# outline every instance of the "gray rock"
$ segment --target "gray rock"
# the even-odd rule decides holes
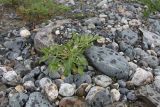
[[[74,76],[72,75],[68,75],[70,76],[67,76],[64,80],[65,83],[70,83],[71,85],[74,81]]]
[[[59,89],[60,87],[60,85],[65,82],[61,79],[55,79],[54,82]]]
[[[159,61],[157,57],[149,55],[150,56],[143,57],[142,61],[146,62],[150,67],[154,68],[159,65]]]
[[[126,82],[122,80],[118,80],[118,83],[121,88],[125,88],[126,86]]]
[[[86,51],[86,55],[88,59],[93,65],[94,66],[100,71],[107,75],[107,76],[116,77],[118,79],[128,79],[129,75],[129,65],[125,58],[118,53],[113,50],[103,47],[99,47],[93,46]]]
[[[75,89],[77,87],[73,84],[74,85],[66,83],[62,83],[59,89],[59,94],[63,96],[71,96],[75,93]]]
[[[111,94],[110,96],[109,92],[107,92],[104,88],[96,86],[94,87],[92,87],[88,93],[85,100],[86,100],[87,103],[92,107],[104,107],[113,102],[112,99]]]
[[[106,87],[110,85],[111,83],[112,85],[112,79],[109,77],[105,75],[99,75],[95,77],[94,80],[97,85],[102,87]]]
[[[119,88],[120,93],[124,95],[128,95],[126,94],[130,91],[126,88]]]
[[[160,76],[160,66],[158,66],[153,70],[153,74],[156,76]]]
[[[49,24],[43,28],[38,31],[34,38],[34,46],[37,51],[41,51],[39,50],[45,47],[47,47],[51,45],[55,44],[54,41],[54,35],[52,34],[52,30],[55,28],[59,27],[65,23],[69,23],[69,20],[58,20],[57,19],[56,24],[52,22],[52,23]]]
[[[46,77],[42,78],[39,82],[39,84],[40,88],[45,89],[43,88],[47,87],[52,84],[52,80]]]
[[[49,71],[49,77],[52,79],[58,79],[62,76],[57,72],[53,72]]]
[[[140,48],[134,48],[134,50],[136,54],[135,58],[138,59],[145,57],[149,56],[148,55],[145,51]]]
[[[143,42],[146,42],[150,47],[153,43],[154,45],[155,46],[160,46],[160,36],[147,30],[143,30],[145,29],[140,28],[140,30],[143,34]]]
[[[134,45],[138,39],[138,34],[133,31],[130,29],[126,29],[120,32],[120,31],[117,32],[116,39],[118,41],[122,41],[128,44]]]
[[[39,92],[34,92],[30,94],[29,99],[26,104],[25,107],[55,107],[55,105],[51,105],[49,101]]]
[[[154,82],[153,83],[156,90],[156,91],[160,92],[160,76],[156,76]]]
[[[27,81],[32,80],[34,81],[34,77],[39,75],[40,71],[39,67],[34,68],[30,73],[29,73],[23,77],[23,82]]]
[[[22,78],[24,76],[29,72],[28,69],[24,68],[26,67],[20,63],[16,64],[14,68],[17,74],[19,74]]]
[[[9,106],[12,107],[21,107],[25,106],[25,102],[26,103],[28,99],[28,95],[24,93],[17,93],[15,94],[11,97],[9,97]]]
[[[84,75],[76,74],[78,75],[74,75],[74,82],[78,88],[82,83],[86,83],[90,84],[92,81],[91,77],[87,74],[82,74]]]
[[[127,93],[127,99],[132,100],[132,101],[137,99],[137,98],[134,91],[131,91]]]

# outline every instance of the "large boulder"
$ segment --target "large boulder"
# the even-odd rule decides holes
[[[112,77],[116,77],[118,79],[128,79],[129,75],[129,65],[126,59],[118,53],[115,51],[111,49],[105,47],[101,47],[93,46],[91,48],[87,49],[86,54],[86,55],[88,59],[93,65],[98,70],[102,72],[108,76]]]

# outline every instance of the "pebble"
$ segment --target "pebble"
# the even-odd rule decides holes
[[[52,84],[52,80],[46,77],[42,78],[39,82],[39,86],[43,89],[46,87],[47,87]]]
[[[20,29],[20,36],[24,38],[28,38],[31,34],[30,31],[25,28],[24,27],[21,31]]]
[[[67,83],[62,83],[59,89],[59,94],[63,96],[68,97],[74,95],[76,86],[73,84],[74,85]]]
[[[147,72],[147,71],[141,68],[137,68],[135,74],[134,74],[132,79],[131,80],[131,81],[134,85],[139,86],[144,85],[150,83],[153,79],[153,74],[151,72]],[[140,77],[141,77],[141,78],[140,79]]]
[[[111,83],[112,85],[112,79],[109,77],[105,75],[97,75],[94,79],[95,83],[100,86],[102,87],[106,87],[110,85]]]
[[[120,97],[120,92],[116,89],[112,89],[111,91],[111,95],[113,99],[113,101],[119,101]]]
[[[26,90],[28,90],[32,91],[36,89],[35,85],[33,81],[27,81],[22,85],[24,86]]]

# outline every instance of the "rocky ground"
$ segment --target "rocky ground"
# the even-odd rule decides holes
[[[80,107],[160,107],[160,58],[160,14],[153,15],[144,20],[142,9],[145,7],[136,3],[129,3],[122,0],[84,0],[84,5],[81,7],[79,2],[75,0],[70,0],[66,2],[63,0],[59,0],[59,2],[77,7],[71,12],[75,13],[78,12],[95,13],[95,16],[87,16],[82,19],[58,17],[48,22],[37,25],[35,29],[31,29],[29,26],[25,26],[22,24],[17,24],[18,22],[13,21],[17,16],[13,14],[3,14],[3,16],[10,16],[13,22],[8,21],[5,17],[1,17],[0,31],[0,107]],[[86,50],[85,54],[90,63],[82,76],[78,74],[70,75],[65,78],[62,72],[51,73],[47,68],[47,65],[38,63],[40,56],[38,50],[51,44],[57,43],[61,43],[70,38],[73,31],[82,34],[91,34],[98,35],[102,37],[97,44]],[[17,27],[10,26],[14,24]]]

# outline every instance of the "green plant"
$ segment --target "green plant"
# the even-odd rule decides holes
[[[19,15],[23,17],[23,19],[25,19],[29,21],[35,22],[46,19],[50,18],[52,16],[60,15],[65,13],[66,12],[70,10],[70,7],[65,6],[61,4],[59,4],[53,0],[0,0],[0,3],[12,5],[16,10],[18,14]]]
[[[71,39],[67,42],[62,45],[55,45],[42,49],[42,51],[41,51],[44,55],[41,59],[40,63],[41,62],[47,61],[49,68],[52,71],[56,71],[60,68],[62,68],[64,70],[64,74],[67,75],[72,73],[70,72],[78,73],[82,74],[86,65],[88,65],[88,63],[84,55],[83,55],[85,50],[91,46],[93,41],[99,38],[98,36],[88,35],[83,35],[73,34]]]

